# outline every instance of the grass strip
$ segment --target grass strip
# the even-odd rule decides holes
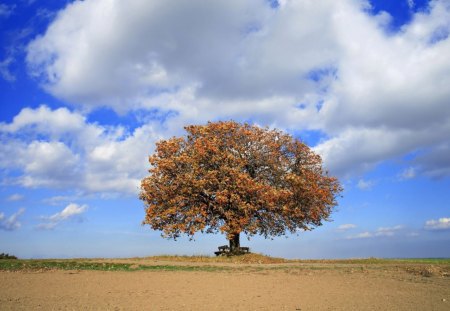
[[[85,270],[108,271],[218,271],[229,270],[229,267],[213,266],[165,265],[142,265],[118,263],[103,263],[84,261],[62,261],[40,260],[0,260],[0,270],[5,271],[16,271],[39,270]]]

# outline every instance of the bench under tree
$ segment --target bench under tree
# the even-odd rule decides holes
[[[218,251],[214,252],[216,256],[233,255],[249,253],[250,252],[250,248],[248,247],[241,247],[235,248],[233,252],[232,252],[230,247],[227,245],[223,245],[218,247]]]

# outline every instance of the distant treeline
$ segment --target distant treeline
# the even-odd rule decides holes
[[[10,255],[7,253],[1,253],[0,255],[0,259],[17,259],[17,257],[12,255]]]

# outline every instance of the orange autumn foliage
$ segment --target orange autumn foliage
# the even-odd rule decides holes
[[[229,240],[243,232],[249,236],[260,234],[267,238],[295,232],[299,229],[310,230],[315,226],[320,226],[323,220],[328,220],[331,212],[337,204],[336,198],[342,190],[339,181],[323,172],[321,158],[302,142],[281,131],[230,121],[228,122],[210,122],[206,125],[185,126],[187,133],[186,137],[174,137],[157,143],[155,152],[149,159],[151,166],[149,171],[150,175],[142,180],[140,198],[146,205],[146,215],[143,224],[148,224],[151,228],[162,231],[165,238],[178,238],[182,233],[192,237],[198,231],[209,233],[226,233]]]

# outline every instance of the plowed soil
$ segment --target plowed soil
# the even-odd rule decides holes
[[[450,277],[438,269],[429,269],[425,266],[371,265],[321,263],[311,264],[282,263],[276,264],[228,264],[225,269],[222,263],[207,263],[209,270],[186,270],[118,271],[60,270],[0,271],[0,310],[303,310],[450,310]],[[176,265],[187,264],[176,262],[165,261],[152,264]],[[189,265],[203,267],[196,262]]]

